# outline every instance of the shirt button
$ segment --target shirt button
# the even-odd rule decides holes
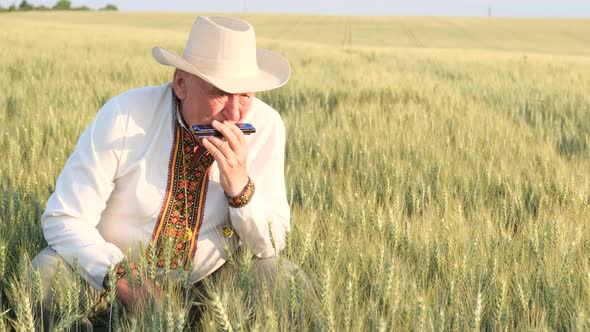
[[[226,226],[222,228],[222,233],[225,238],[229,238],[233,237],[234,231],[232,226]]]

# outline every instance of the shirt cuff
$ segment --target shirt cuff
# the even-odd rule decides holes
[[[254,194],[248,204],[242,207],[238,208],[229,207],[229,211],[231,222],[242,243],[252,250],[255,255],[261,258],[266,258],[274,256],[275,252],[269,231],[269,224],[273,221],[268,218],[264,212],[263,200],[260,194]]]

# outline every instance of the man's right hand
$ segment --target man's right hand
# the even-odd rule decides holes
[[[127,275],[124,277],[118,280],[116,284],[116,297],[129,309],[134,312],[140,311],[146,307],[149,297],[151,296],[157,299],[161,298],[161,291],[160,287],[150,280],[145,280],[145,278],[140,286],[137,281],[138,271],[134,269],[133,272],[133,279],[135,282],[133,289]]]

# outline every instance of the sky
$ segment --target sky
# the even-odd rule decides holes
[[[122,11],[161,11],[184,12],[213,12],[234,13],[238,12],[261,13],[299,13],[341,15],[373,15],[428,16],[487,16],[491,10],[491,16],[502,17],[577,17],[590,18],[590,0],[416,0],[412,1],[392,0],[220,0],[145,0],[141,1],[133,0],[71,0],[73,6],[88,6],[92,8],[98,8],[103,7],[107,4],[114,4]],[[58,0],[28,0],[30,4],[51,6],[55,4]],[[13,3],[18,5],[21,0],[0,0],[0,6],[7,7]]]

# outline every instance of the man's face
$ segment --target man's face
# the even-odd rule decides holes
[[[237,123],[243,120],[251,108],[254,93],[247,93],[231,94],[221,90],[194,75],[178,70],[174,76],[174,90],[181,102],[181,112],[184,119],[190,126],[197,124],[210,124],[213,120],[217,120],[221,122],[226,121],[233,123]]]

